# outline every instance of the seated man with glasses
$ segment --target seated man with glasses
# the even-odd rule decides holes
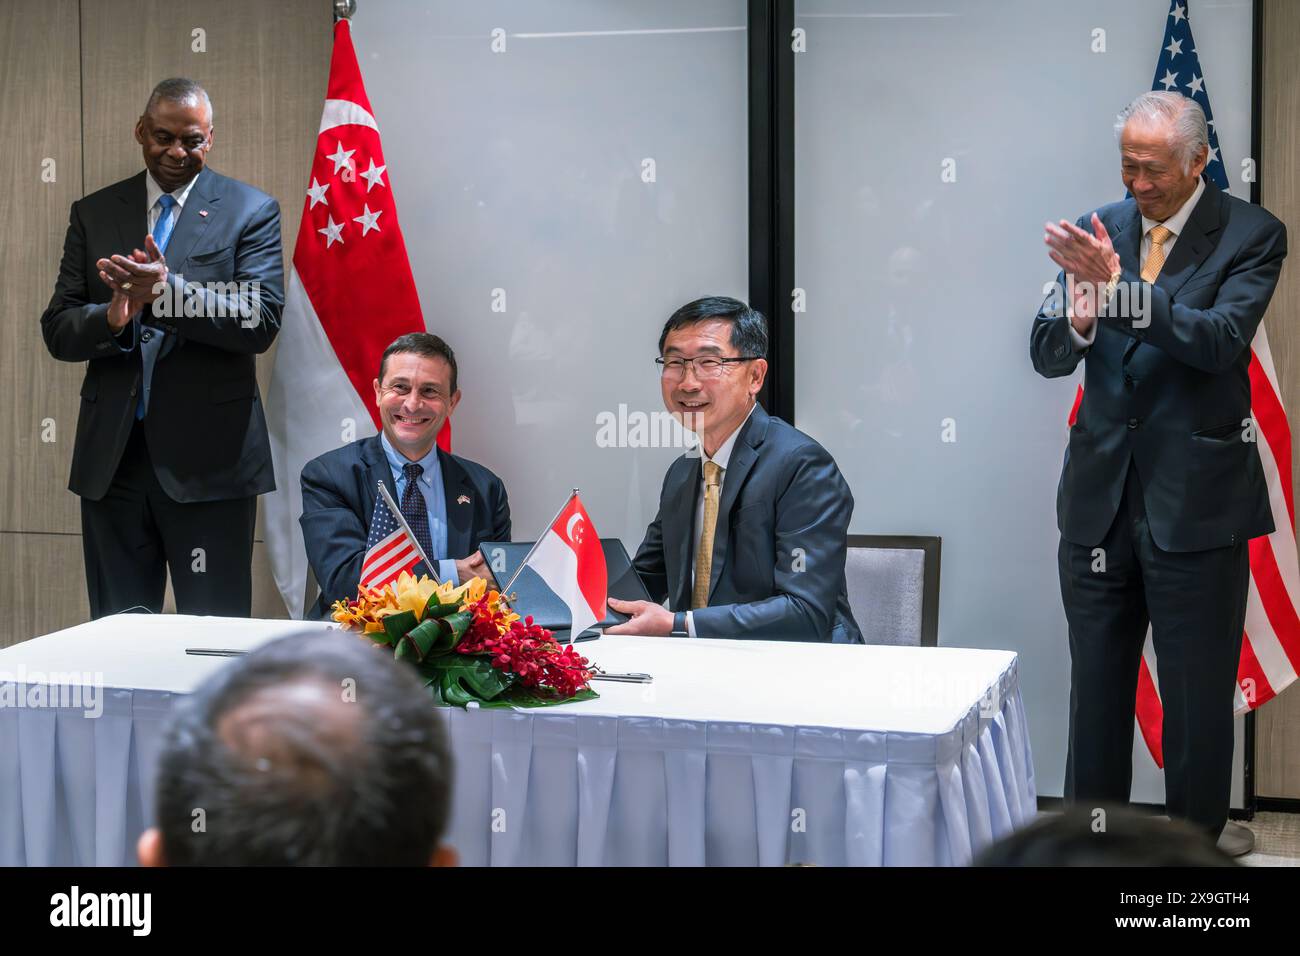
[[[669,468],[661,492],[660,505],[633,562],[652,599],[669,604],[609,599],[610,607],[633,618],[605,633],[861,643],[861,634],[848,605],[845,581],[846,538],[854,500],[832,457],[816,441],[759,407],[755,398],[765,380],[768,336],[764,316],[734,298],[706,297],[683,306],[669,318],[659,339],[662,398],[668,411],[699,436],[700,445],[678,458]]]
[[[379,496],[377,486],[382,480],[434,568],[418,564],[413,572],[462,583],[473,577],[489,577],[489,571],[478,549],[480,541],[510,541],[511,523],[508,498],[502,480],[482,465],[438,449],[435,438],[460,401],[455,353],[438,335],[412,332],[393,341],[383,354],[374,388],[383,428],[381,435],[359,439],[310,461],[301,472],[303,511],[300,519],[308,560],[322,591],[315,615],[324,618],[335,600],[355,597]]]

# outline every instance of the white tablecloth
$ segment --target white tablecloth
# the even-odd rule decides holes
[[[448,839],[467,864],[619,865],[771,865],[802,861],[828,865],[963,865],[987,843],[1034,818],[1037,797],[1015,654],[1009,651],[626,637],[609,637],[581,645],[584,654],[609,671],[643,671],[655,676],[652,685],[595,683],[602,699],[542,710],[446,710],[456,759],[453,819]],[[299,622],[123,615],[68,629],[0,651],[0,865],[133,863],[135,839],[153,815],[153,785],[159,742],[170,706],[228,660],[185,655],[185,647],[251,648],[280,635],[327,627]]]

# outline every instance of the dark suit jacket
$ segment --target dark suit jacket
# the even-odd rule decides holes
[[[41,321],[46,347],[57,360],[88,363],[83,383],[69,487],[75,494],[98,501],[111,484],[133,424],[142,375],[139,343],[143,329],[152,326],[168,332],[154,367],[149,408],[143,423],[154,468],[163,490],[180,503],[249,497],[275,489],[269,443],[255,375],[255,356],[267,350],[278,332],[284,298],[279,206],[263,192],[206,168],[198,174],[168,243],[169,302],[181,301],[181,283],[259,283],[260,317],[244,319],[237,285],[233,290],[207,289],[193,300],[188,314],[158,318],[148,306],[121,337],[111,336],[106,317],[111,291],[99,278],[96,260],[143,247],[147,224],[145,172],[105,188],[73,203],[56,288]]]
[[[1070,437],[1058,492],[1058,522],[1063,538],[1075,544],[1094,547],[1106,535],[1119,506],[1130,461],[1138,468],[1152,538],[1161,549],[1178,552],[1199,551],[1247,541],[1275,530],[1256,443],[1243,439],[1251,409],[1249,376],[1250,345],[1273,292],[1287,251],[1285,226],[1265,210],[1232,197],[1208,183],[1150,292],[1149,326],[1136,328],[1131,317],[1102,317],[1092,347],[1081,353],[1073,349],[1064,309],[1041,308],[1030,333],[1033,367],[1046,378],[1070,374],[1082,359],[1085,364],[1084,397]],[[1121,283],[1138,282],[1142,220],[1132,198],[1097,209],[1122,261]],[[1086,229],[1089,213],[1078,221]]]
[[[823,641],[861,643],[862,637],[848,605],[845,580],[846,540],[854,499],[830,454],[808,436],[757,406],[737,437],[724,477],[715,534],[708,605],[692,615],[697,637]],[[671,611],[690,610],[694,519],[701,478],[701,459],[698,454],[680,456],[667,470],[658,510],[633,561],[653,601],[668,600]]]
[[[378,496],[377,483],[382,480],[397,501],[392,472],[378,435],[355,441],[318,457],[304,467],[301,475],[303,510],[300,520],[308,559],[321,591],[315,614],[324,618],[335,600],[355,597],[360,578],[369,528]],[[510,541],[511,523],[508,499],[503,482],[490,470],[474,462],[439,450],[438,456],[445,490],[448,525],[448,554],[440,557],[464,559],[483,541]],[[421,563],[414,573],[436,574]]]

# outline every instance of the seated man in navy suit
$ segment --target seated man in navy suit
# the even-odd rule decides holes
[[[846,538],[854,500],[831,455],[813,439],[759,407],[756,398],[766,374],[767,331],[765,317],[736,299],[709,296],[682,307],[667,321],[659,340],[662,397],[668,411],[699,435],[700,445],[671,464],[662,487],[659,509],[633,562],[653,601],[669,601],[669,609],[653,602],[608,600],[611,607],[633,618],[605,633],[862,643],[861,635],[848,605],[845,580]]]
[[[381,480],[388,488],[434,568],[419,564],[414,572],[463,583],[473,577],[488,577],[488,569],[477,549],[480,541],[510,541],[511,523],[508,499],[502,480],[481,465],[438,449],[435,438],[460,401],[455,354],[440,337],[425,332],[400,336],[385,350],[374,387],[383,428],[381,435],[360,439],[310,461],[301,472],[303,511],[300,519],[308,559],[321,590],[316,616],[324,617],[335,600],[355,597]]]

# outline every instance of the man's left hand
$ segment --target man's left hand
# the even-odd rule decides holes
[[[1105,286],[1113,274],[1120,271],[1119,256],[1115,251],[1107,231],[1097,214],[1093,212],[1091,222],[1093,230],[1091,234],[1063,218],[1058,224],[1046,223],[1044,239],[1049,248],[1049,257],[1069,275],[1073,275],[1077,281],[1089,282],[1098,286]]]
[[[649,636],[669,636],[672,631],[674,615],[662,606],[648,601],[624,601],[610,597],[607,602],[614,611],[632,616],[629,621],[603,630],[606,635],[623,634]]]

